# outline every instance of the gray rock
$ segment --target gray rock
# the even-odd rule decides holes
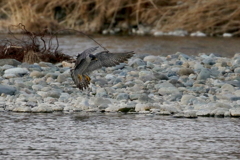
[[[96,93],[96,97],[103,97],[107,98],[108,96],[108,95],[105,89],[103,88],[97,88]]]
[[[44,76],[47,78],[52,77],[50,78],[56,79],[58,79],[56,78],[60,75],[57,73],[48,73]]]
[[[217,103],[213,106],[216,108],[224,108],[228,109],[232,108],[232,106],[228,104],[222,103]]]
[[[70,75],[68,74],[60,74],[59,76],[58,74],[57,81],[57,82],[61,83],[66,82]]]
[[[210,109],[201,109],[197,111],[196,114],[198,116],[209,117],[211,113],[212,110]]]
[[[5,64],[11,65],[16,67],[17,66],[21,64],[22,63],[14,59],[0,59],[0,66],[7,65]]]
[[[37,94],[44,98],[49,97],[55,98],[59,98],[61,94],[60,92],[53,90],[49,90],[51,91],[38,91]]]
[[[231,116],[236,117],[240,117],[240,107],[236,108],[233,108],[229,110],[231,115]]]
[[[149,97],[147,96],[149,95],[142,93],[144,94],[140,94],[138,98],[138,101],[142,103],[152,103],[155,101]]]
[[[112,102],[108,99],[100,97],[95,97],[97,98],[93,98],[92,100],[96,106],[99,106],[104,104],[105,105],[110,105],[111,103]]]
[[[232,85],[228,84],[224,84],[221,88],[223,93],[225,91],[230,92],[234,92],[235,90],[235,89]]]
[[[129,96],[127,93],[119,93],[116,98],[118,100],[128,100]]]
[[[43,87],[42,85],[32,85],[32,89],[36,91],[40,91]]]
[[[154,76],[152,72],[150,71],[140,71],[139,74],[139,79],[143,81],[143,82],[150,81],[154,79]]]
[[[154,77],[158,80],[168,80],[169,79],[166,75],[161,73],[153,72]]]
[[[164,95],[181,94],[180,93],[180,91],[174,86],[172,87],[164,87],[159,89],[158,92],[159,94]]]
[[[53,110],[51,106],[52,105],[50,105],[46,103],[42,103],[37,106],[39,107],[36,107],[32,108],[32,112],[36,113],[40,112],[38,113],[49,113],[53,112]]]
[[[180,71],[179,69],[178,73],[180,76],[187,75],[194,74],[194,71],[192,69],[188,68],[180,68]]]
[[[139,66],[146,66],[146,62],[138,58],[131,60],[128,61],[128,65],[132,67],[137,68]]]
[[[14,95],[16,93],[16,89],[15,88],[11,86],[5,85],[0,84],[0,94],[4,93],[5,94],[10,95]]]
[[[196,97],[192,95],[183,95],[181,99],[181,104],[187,105],[192,104],[194,104],[194,102],[198,101]]]
[[[34,77],[39,78],[44,77],[45,74],[43,72],[37,71],[32,71],[29,76],[32,77]]]
[[[25,68],[11,68],[4,71],[4,76],[9,75],[11,74],[16,76],[20,76],[20,77],[25,75],[29,73],[29,71]]]
[[[138,93],[131,93],[129,96],[130,100],[137,100],[140,96],[142,94]]]
[[[181,100],[182,96],[182,94],[171,94],[173,95],[169,95],[166,99],[169,101],[177,101]]]
[[[207,80],[205,79],[210,78],[211,73],[210,72],[208,69],[203,68],[202,70],[201,68],[201,71],[197,77],[197,80]]]
[[[19,106],[15,108],[11,111],[16,112],[31,112],[31,107],[27,106]]]
[[[179,81],[175,79],[170,79],[172,80],[167,81],[172,84],[176,87],[185,87],[185,85]]]

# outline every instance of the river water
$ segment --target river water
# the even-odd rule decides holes
[[[164,56],[177,53],[175,52],[181,52],[190,55],[197,55],[200,53],[204,53],[209,54],[213,53],[220,56],[232,57],[236,53],[240,53],[240,38],[201,37],[183,37],[165,36],[161,37],[145,36],[92,36],[95,40],[110,51],[135,51],[136,54],[145,54],[160,55]],[[80,36],[75,36],[59,36],[60,49],[65,53],[71,55],[76,55],[85,49],[98,45],[86,37]]]
[[[194,119],[178,119],[167,116],[161,116],[157,115],[151,116],[140,114],[100,113],[86,113],[80,112],[78,113],[64,113],[42,114],[18,113],[0,113],[0,158],[3,159],[113,159],[182,159],[186,160],[195,159],[212,159],[225,160],[227,159],[236,160],[240,158],[240,118],[206,118],[201,117]]]

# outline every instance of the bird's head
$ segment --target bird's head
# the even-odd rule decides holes
[[[92,59],[90,60],[97,60],[96,56],[95,56],[91,54],[88,56]]]

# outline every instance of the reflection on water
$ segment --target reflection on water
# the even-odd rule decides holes
[[[9,113],[0,113],[0,151],[1,159],[240,159],[240,154],[239,147],[240,141],[239,137],[240,127],[240,118],[208,118],[186,119],[177,119],[167,116],[157,116],[115,114],[111,113],[107,114],[87,113],[80,112],[68,114],[59,113],[49,114]]]
[[[111,51],[134,51],[138,54],[144,54],[161,55],[165,56],[167,55],[174,54],[177,52],[181,52],[190,55],[197,55],[200,53],[204,53],[208,54],[213,53],[223,56],[232,57],[236,53],[240,53],[240,38],[231,38],[209,37],[175,37],[169,36],[163,37],[141,36],[94,36],[95,40]],[[72,55],[76,55],[85,49],[94,46],[98,46],[94,42],[82,36],[60,36],[59,39],[60,45],[60,49],[65,53]]]

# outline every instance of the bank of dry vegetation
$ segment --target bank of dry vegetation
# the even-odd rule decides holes
[[[234,0],[161,0],[95,0],[42,0],[2,0],[0,3],[1,8],[0,13],[0,24],[2,31],[6,31],[7,25],[20,23],[25,24],[28,29],[32,31],[38,31],[46,26],[52,31],[64,28],[70,28],[90,32],[100,32],[105,29],[109,29],[118,28],[122,32],[130,33],[133,28],[137,29],[141,26],[162,31],[173,31],[178,29],[182,29],[191,32],[201,31],[209,35],[220,35],[224,33],[231,33],[236,36],[240,36],[240,0]]]
[[[72,60],[70,56],[63,53],[59,50],[59,45],[57,35],[48,33],[46,29],[41,32],[36,33],[28,31],[23,24],[17,24],[19,25],[9,27],[9,33],[11,34],[10,38],[7,38],[0,41],[0,59],[15,59],[21,62],[25,62],[30,64],[37,63],[42,62],[40,61],[55,63],[65,61],[70,61]],[[16,29],[22,33],[21,35],[17,35],[11,32],[15,29]]]

